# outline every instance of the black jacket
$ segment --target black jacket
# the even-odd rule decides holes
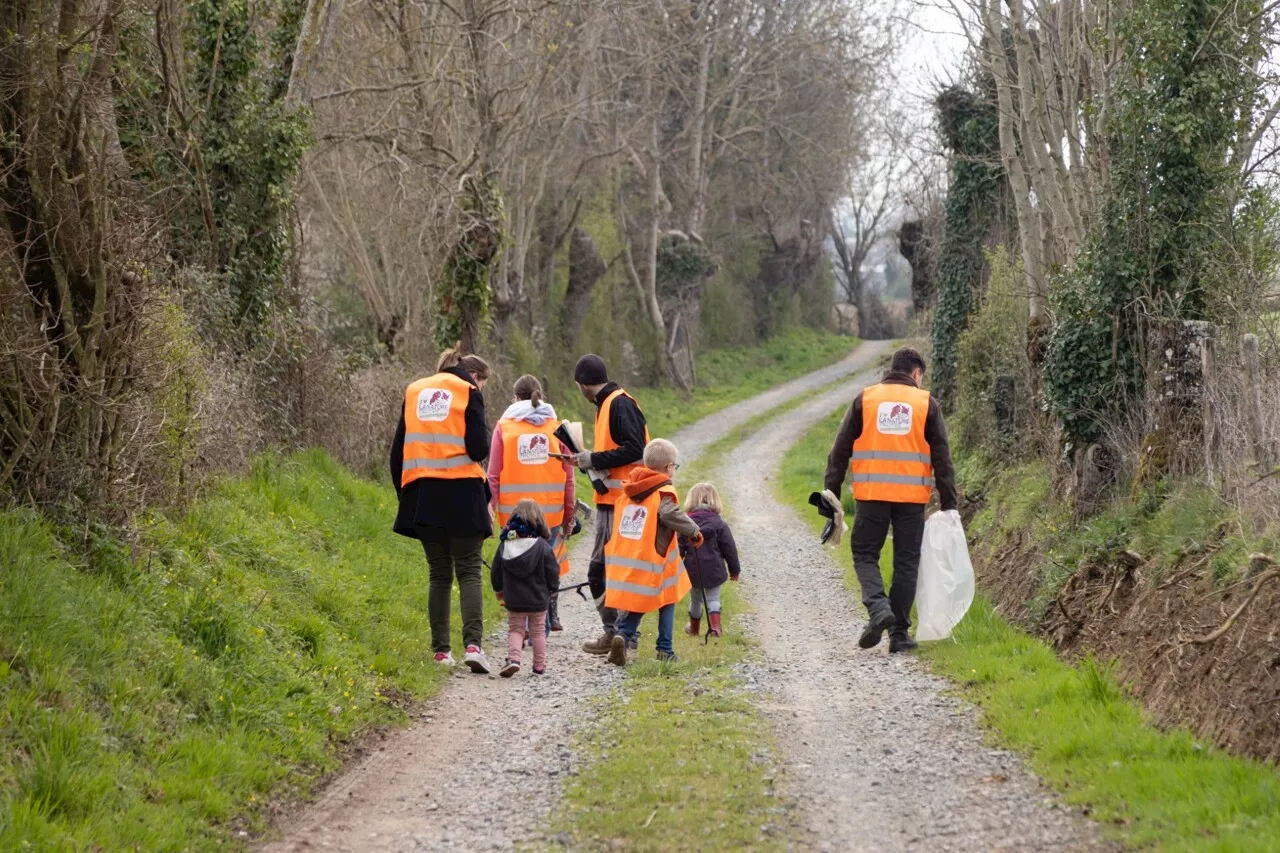
[[[491,536],[492,528],[488,508],[490,494],[487,477],[454,479],[420,478],[401,489],[400,483],[403,464],[403,449],[406,426],[402,407],[389,458],[390,473],[400,501],[393,531],[412,538],[419,538],[423,528],[440,528],[460,537]],[[444,371],[472,384],[467,407],[464,412],[465,424],[464,440],[467,455],[476,462],[483,462],[489,454],[490,433],[486,424],[484,399],[469,373],[458,366]]]
[[[646,419],[636,403],[629,396],[621,395],[611,405],[609,423],[610,434],[619,447],[610,451],[592,453],[591,468],[598,470],[605,470],[641,461],[646,443],[645,438]],[[609,395],[621,387],[615,382],[608,382],[597,395],[595,402],[598,411]]]
[[[719,514],[709,509],[695,509],[689,512],[689,516],[699,527],[704,537],[703,544],[695,550],[685,535],[680,537],[679,546],[690,581],[696,587],[712,588],[724,584],[730,576],[737,578],[740,574],[740,565],[735,541],[728,525]]]
[[[491,584],[494,591],[503,594],[507,610],[516,613],[539,613],[547,610],[553,594],[559,589],[560,567],[553,550],[547,540],[538,538],[517,538],[501,542],[495,556],[491,570]]]
[[[946,427],[938,402],[930,396],[924,436],[929,446],[936,487],[942,511],[957,508],[957,496],[953,466],[950,454]],[[854,441],[860,436],[863,424],[862,405],[862,393],[858,392],[841,425],[829,456],[824,482],[825,487],[838,496],[848,471]],[[882,380],[882,384],[896,384],[917,387],[910,375],[899,373],[890,373]]]

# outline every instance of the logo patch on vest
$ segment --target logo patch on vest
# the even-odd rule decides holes
[[[434,388],[425,388],[418,394],[416,411],[417,419],[426,422],[436,422],[446,420],[451,408],[453,395],[449,390]]]
[[[545,434],[537,433],[519,435],[518,439],[517,452],[519,461],[524,464],[542,464],[547,462],[549,458],[549,443],[548,438]]]
[[[623,510],[619,521],[619,536],[637,541],[642,538],[647,518],[648,511],[644,506],[636,505],[630,505]]]
[[[913,414],[912,406],[906,403],[898,402],[883,402],[879,404],[877,415],[877,428],[880,433],[891,435],[906,435],[911,431]]]

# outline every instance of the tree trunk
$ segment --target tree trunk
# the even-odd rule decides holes
[[[561,345],[567,352],[575,351],[583,320],[589,308],[594,287],[607,269],[596,248],[589,233],[584,228],[574,227],[570,239],[568,285],[560,311]]]

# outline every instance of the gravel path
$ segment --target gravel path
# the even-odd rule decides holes
[[[910,656],[888,656],[887,640],[871,652],[857,649],[856,640],[866,620],[843,584],[842,572],[796,513],[776,499],[772,486],[785,453],[812,424],[849,403],[855,391],[877,378],[868,372],[842,388],[819,395],[745,439],[719,474],[721,486],[734,509],[733,527],[743,561],[743,586],[754,611],[748,618],[762,646],[766,707],[784,760],[783,789],[797,804],[803,834],[790,840],[796,850],[959,851],[1094,849],[1099,844],[1094,828],[1059,805],[1012,754],[985,746],[972,707],[942,693],[948,686]]]
[[[529,841],[560,798],[562,779],[575,773],[578,759],[570,749],[584,702],[612,690],[622,679],[622,671],[580,651],[580,644],[598,635],[600,625],[594,608],[574,596],[561,603],[563,632],[551,637],[547,675],[536,679],[526,669],[510,680],[472,675],[461,668],[438,695],[423,707],[420,722],[406,731],[390,734],[330,784],[318,800],[280,828],[281,838],[260,848],[268,853],[311,851],[511,850],[516,840]],[[723,435],[767,409],[869,367],[887,348],[884,343],[864,343],[846,359],[708,417],[672,435],[686,462]],[[585,579],[590,542],[583,536],[572,549],[572,584]],[[505,630],[491,637],[487,650],[496,661],[505,653]]]

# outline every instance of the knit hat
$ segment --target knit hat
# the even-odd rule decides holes
[[[608,372],[604,361],[596,354],[586,354],[579,359],[574,370],[574,379],[577,383],[588,386],[605,384],[608,380]]]

